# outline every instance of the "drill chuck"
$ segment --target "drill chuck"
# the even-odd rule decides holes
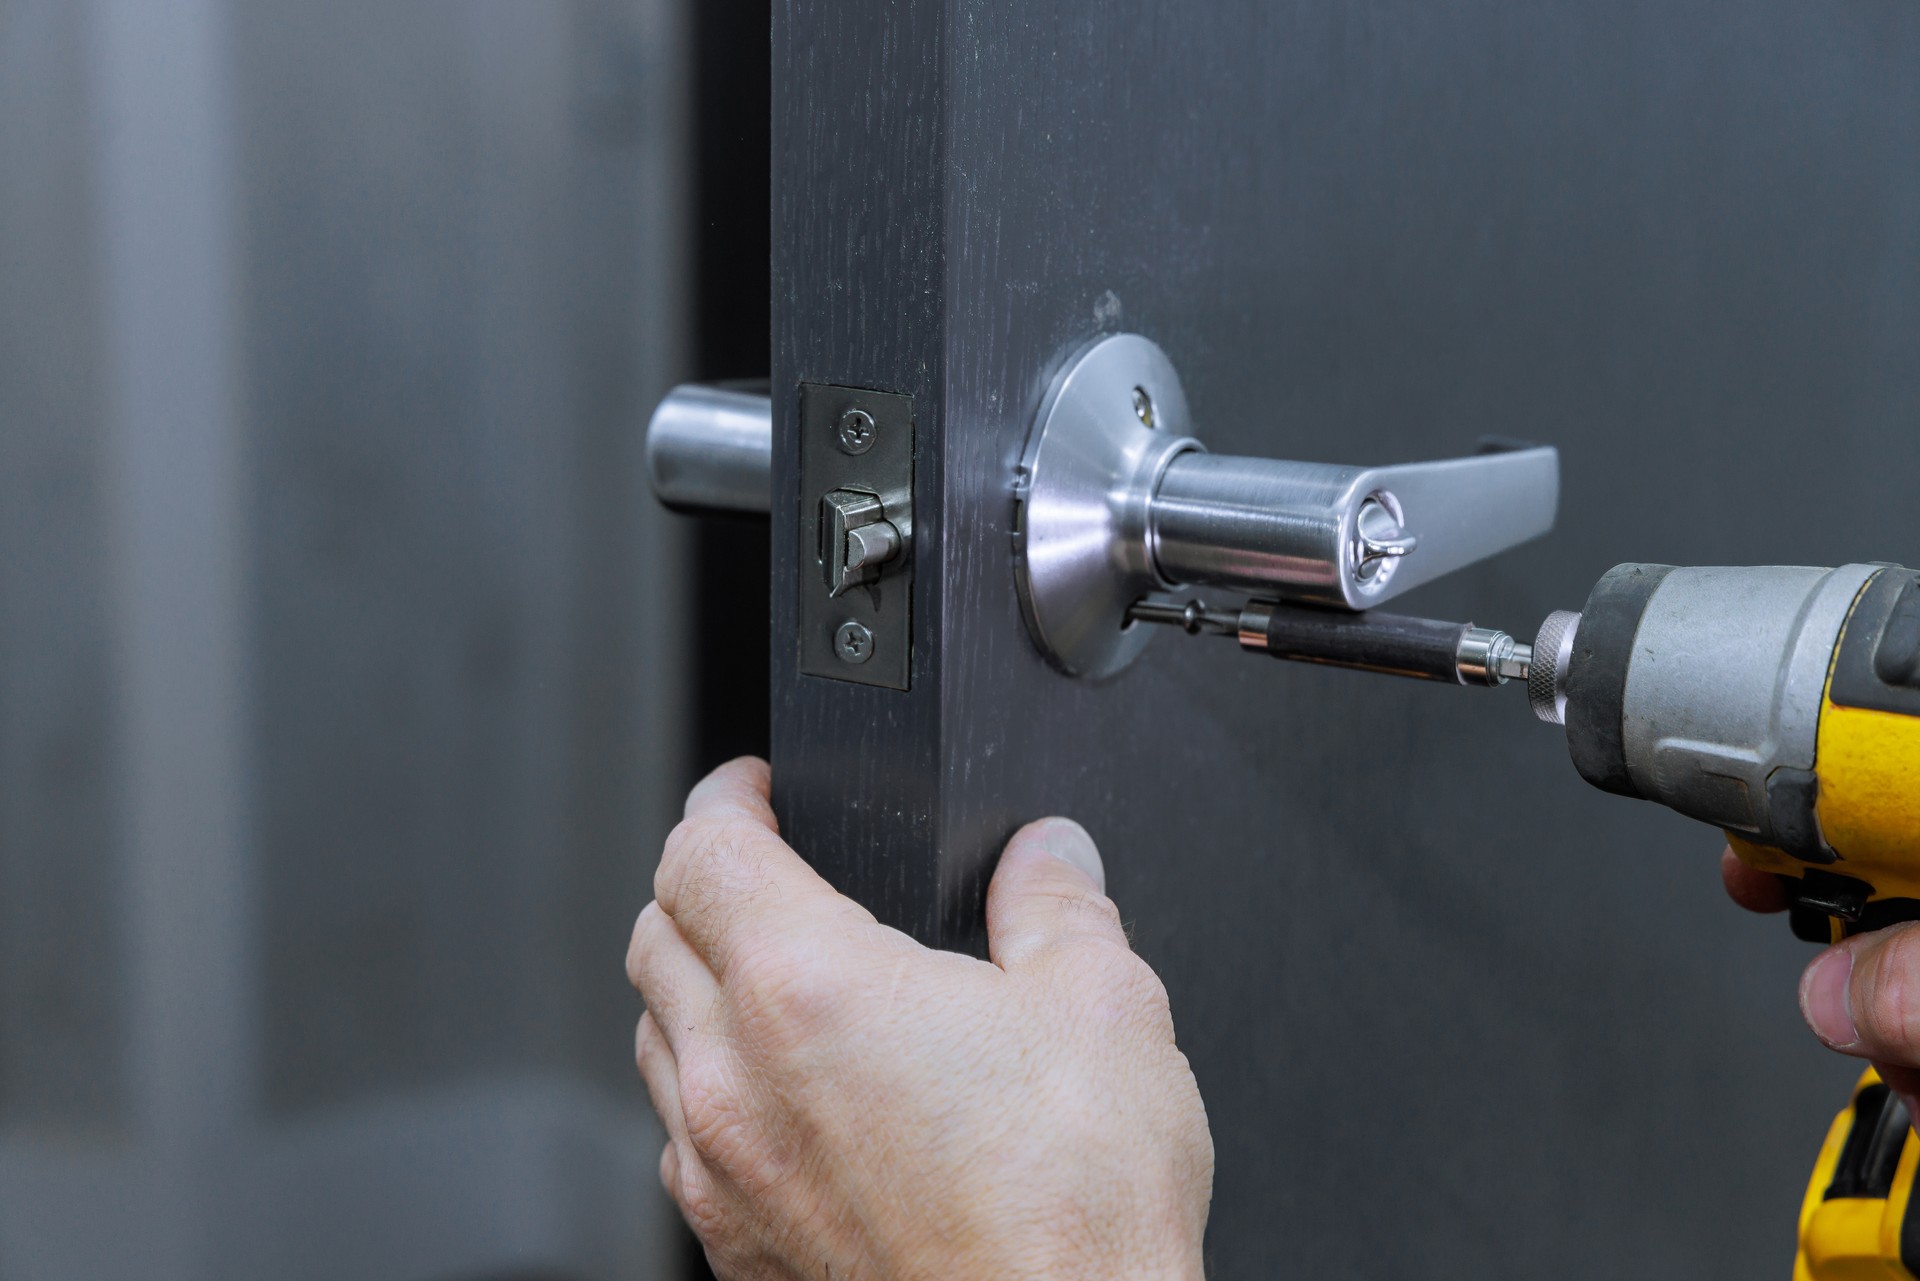
[[[1554,611],[1544,620],[1529,653],[1527,688],[1530,705],[1539,720],[1556,725],[1564,725],[1567,703],[1567,685],[1575,639],[1583,616],[1569,611]]]

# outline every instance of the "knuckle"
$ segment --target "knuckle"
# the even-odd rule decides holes
[[[1117,905],[1105,895],[1077,895],[1068,909],[1081,933],[1095,936],[1102,942],[1117,941],[1122,949],[1127,949],[1125,927]]]
[[[681,820],[670,832],[664,845],[661,859],[655,873],[655,897],[665,908],[672,904],[672,893],[686,876],[689,868],[698,864],[706,857],[714,822],[708,819],[695,817]]]
[[[1076,887],[1052,884],[1030,890],[1021,906],[1021,915],[1062,946],[1071,947],[1087,943],[1124,939],[1124,929],[1117,905],[1109,897],[1089,893]]]
[[[1171,1001],[1163,981],[1150,965],[1129,950],[1122,952],[1116,948],[1107,967],[1108,981],[1117,998],[1140,1015],[1157,1023],[1171,1021]]]
[[[794,941],[770,938],[740,953],[730,985],[736,997],[741,1037],[765,1052],[782,1053],[835,1034],[844,1024],[848,994],[830,962]]]
[[[716,1248],[727,1238],[729,1218],[725,1203],[714,1184],[699,1167],[698,1162],[683,1160],[678,1163],[677,1179],[669,1190],[690,1230],[709,1248]]]
[[[764,828],[736,816],[690,818],[679,823],[668,837],[655,878],[656,900],[670,916],[686,911],[709,909],[740,892],[739,879],[743,874],[749,876],[765,866],[766,856],[759,848],[769,835]]]
[[[650,902],[640,914],[631,933],[625,960],[625,968],[630,985],[637,990],[641,990],[647,969],[647,956],[654,933],[659,928],[661,912],[657,902]]]
[[[1116,985],[1142,1005],[1157,1010],[1166,1010],[1170,1005],[1170,998],[1163,981],[1147,962],[1129,950],[1120,953],[1117,948],[1113,965]]]
[[[688,1141],[700,1156],[723,1170],[736,1169],[754,1156],[753,1127],[748,1103],[734,1076],[710,1057],[682,1063],[680,1084],[682,1113]]]
[[[1891,1050],[1913,1057],[1920,1049],[1920,927],[1909,926],[1894,930],[1880,946],[1868,968],[1866,1000],[1862,1004],[1860,1030]]]
[[[1104,894],[1089,894],[1081,893],[1068,896],[1072,901],[1071,911],[1088,927],[1096,928],[1103,932],[1112,932],[1124,937],[1124,926],[1117,904]]]
[[[1173,1026],[1170,997],[1161,979],[1151,966],[1121,943],[1101,939],[1077,947],[1071,965],[1054,970],[1053,982],[1091,1019],[1127,1038],[1155,1042],[1172,1040]]]
[[[661,1035],[650,1012],[643,1012],[636,1025],[634,1044],[634,1057],[636,1065],[644,1069],[647,1057],[654,1049],[654,1043]]]
[[[1042,932],[1052,938],[1057,948],[1098,957],[1132,955],[1122,918],[1116,904],[1108,897],[1065,890],[1041,891],[1038,916]]]

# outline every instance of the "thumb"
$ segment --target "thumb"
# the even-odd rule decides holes
[[[997,966],[1010,971],[1034,964],[1043,955],[1093,942],[1129,947],[1116,906],[1104,895],[1105,871],[1094,841],[1079,824],[1065,818],[1049,818],[1025,826],[1010,840],[989,886],[986,906],[990,957]]]
[[[1800,987],[1800,1002],[1804,1018],[1818,1037],[1832,1049],[1900,1067],[1920,1067],[1920,923],[1907,923],[1843,940],[1815,958],[1804,973]]]

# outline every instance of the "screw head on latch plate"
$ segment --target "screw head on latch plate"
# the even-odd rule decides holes
[[[836,437],[841,449],[849,455],[860,455],[870,451],[877,438],[877,426],[871,415],[860,409],[854,408],[846,411],[837,422]]]
[[[835,653],[843,662],[853,665],[864,664],[873,655],[874,639],[869,629],[857,621],[847,620],[837,629],[835,637]]]

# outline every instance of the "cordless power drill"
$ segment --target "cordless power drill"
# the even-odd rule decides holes
[[[1738,857],[1784,879],[1795,933],[1818,943],[1920,917],[1920,574],[1891,565],[1731,568],[1625,564],[1602,577],[1580,613],[1550,614],[1530,647],[1490,628],[1378,614],[1344,614],[1256,600],[1234,611],[1149,601],[1134,606],[1134,618],[1236,637],[1245,648],[1279,657],[1434,680],[1494,686],[1523,679],[1539,719],[1562,725],[1580,775],[1607,792],[1653,800],[1722,829]],[[1869,1070],[1830,1129],[1803,1203],[1795,1281],[1920,1278],[1920,1202],[1912,1197],[1920,1151],[1905,1106]]]
[[[1571,756],[1583,777],[1604,790],[1657,801],[1723,829],[1735,853],[1749,865],[1785,878],[1795,934],[1820,943],[1920,917],[1920,574],[1890,566],[1711,568],[1621,565],[1599,580],[1580,615],[1551,614],[1527,657],[1529,698],[1541,719],[1565,723]],[[1829,1132],[1802,1204],[1795,1281],[1920,1277],[1920,1206],[1912,1196],[1920,1150],[1904,1105],[1869,1070]]]

